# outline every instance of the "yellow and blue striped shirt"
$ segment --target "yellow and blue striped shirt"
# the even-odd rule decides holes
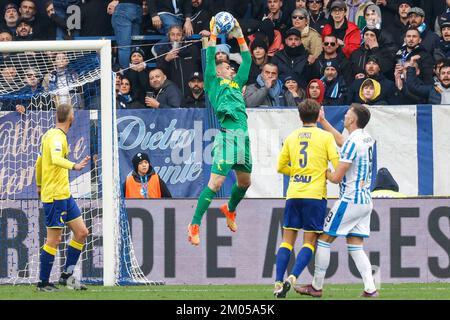
[[[56,200],[62,200],[70,197],[69,174],[69,170],[74,168],[75,163],[67,159],[69,151],[66,134],[63,130],[54,128],[47,131],[42,138],[40,150],[41,153],[36,162],[36,184],[41,187],[41,201],[45,203],[50,203]]]
[[[326,178],[326,172],[328,168],[328,161],[331,161],[334,168],[337,167],[339,156],[334,138],[332,134],[314,126],[310,126],[300,128],[294,131],[286,138],[279,156],[278,163],[278,172],[290,176],[286,199],[295,198],[321,199],[327,197]]]

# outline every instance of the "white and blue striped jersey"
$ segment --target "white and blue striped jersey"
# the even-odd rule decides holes
[[[350,163],[352,164],[344,176],[340,186],[340,199],[356,204],[367,204],[372,202],[370,189],[372,178],[372,171],[373,149],[375,141],[368,133],[361,129],[354,130],[344,143],[341,150],[340,161]]]

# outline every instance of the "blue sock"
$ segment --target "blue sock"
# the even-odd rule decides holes
[[[283,281],[284,277],[291,255],[291,254],[293,247],[289,244],[285,242],[283,242],[280,246],[280,247],[277,253],[276,260],[276,281]]]
[[[40,275],[39,277],[40,281],[45,282],[49,282],[50,275],[53,265],[54,262],[57,249],[49,247],[46,243],[42,249],[40,255]]]
[[[314,252],[314,247],[310,244],[304,244],[298,255],[296,259],[295,264],[291,273],[293,275],[294,275],[297,279],[304,269],[308,264]]]
[[[82,251],[83,246],[84,245],[79,243],[74,240],[71,240],[68,245],[66,263],[64,268],[64,272],[67,273],[72,274],[77,263],[80,255]]]

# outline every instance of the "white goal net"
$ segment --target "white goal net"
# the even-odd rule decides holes
[[[67,135],[69,146],[69,161],[78,162],[86,156],[91,156],[91,163],[83,171],[70,171],[70,182],[71,192],[81,210],[85,222],[89,230],[89,235],[74,274],[86,283],[102,283],[106,285],[123,284],[152,283],[145,277],[135,256],[130,234],[128,219],[120,189],[115,111],[113,100],[110,41],[53,41],[44,42],[0,43],[0,284],[36,283],[39,276],[39,251],[45,242],[46,230],[43,209],[37,195],[35,177],[35,165],[42,135],[55,124],[55,107],[61,103],[71,103],[75,111],[75,120]],[[51,281],[57,281],[65,261],[66,247],[71,238],[70,230],[66,227],[52,270]]]

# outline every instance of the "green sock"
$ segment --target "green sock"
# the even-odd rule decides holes
[[[230,212],[231,212],[235,211],[237,206],[242,199],[243,199],[248,188],[243,189],[238,187],[237,184],[234,184],[232,188],[231,195],[230,199],[228,203],[228,208]]]
[[[200,225],[204,214],[207,210],[212,200],[216,195],[216,193],[207,186],[201,193],[198,200],[196,209],[191,224],[196,224]]]

